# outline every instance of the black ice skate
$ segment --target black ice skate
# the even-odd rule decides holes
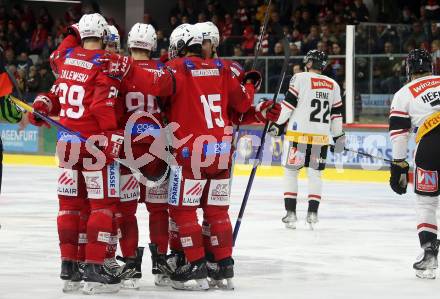
[[[91,295],[91,294],[108,293],[115,293],[119,291],[121,281],[119,277],[114,276],[109,273],[105,272],[103,265],[97,264],[87,264],[85,270],[84,275],[84,279],[85,283],[83,289],[83,293]]]
[[[207,274],[206,259],[200,259],[200,260],[190,263],[184,265],[177,268],[170,278],[171,278],[172,288],[180,290],[186,290],[197,291],[208,290],[209,286],[207,278]]]
[[[234,260],[230,257],[219,261],[220,262],[207,262],[208,277],[209,285],[212,288],[219,287],[217,288],[228,290],[234,290],[234,285],[232,279],[234,276]]]
[[[122,268],[117,261],[115,257],[111,258],[108,258],[104,260],[104,265],[103,263],[104,269],[105,271],[112,275],[117,276],[119,275]]]
[[[152,273],[155,278],[155,286],[170,286],[171,284],[170,276],[174,271],[176,267],[171,268],[167,261],[167,256],[164,254],[159,254],[157,251],[157,245],[150,242],[149,247],[151,253],[152,265]]]
[[[314,230],[315,227],[319,220],[318,221],[318,216],[317,212],[312,212],[308,211],[306,219],[307,224],[308,224],[310,229],[313,230]]]
[[[136,251],[136,258],[123,258],[119,256],[117,258],[125,263],[120,272],[119,276],[121,279],[121,284],[122,288],[133,289],[139,289],[139,281],[142,276],[141,267],[144,247],[138,247]]]
[[[287,211],[286,216],[285,215],[282,219],[282,222],[285,223],[286,228],[292,229],[296,229],[296,225],[297,219],[296,212],[292,211]]]
[[[80,273],[78,263],[73,261],[62,261],[60,277],[64,281],[63,292],[67,293],[76,291],[80,289],[81,285],[82,278],[82,274]]]
[[[437,259],[440,240],[436,240],[427,243],[423,245],[424,251],[422,255],[420,256],[418,261],[413,264],[413,267],[416,271],[416,276],[420,278],[429,279],[436,279],[436,270],[438,267],[438,259]]]

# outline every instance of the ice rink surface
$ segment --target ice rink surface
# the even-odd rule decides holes
[[[108,298],[291,298],[299,299],[332,298],[435,298],[440,291],[440,281],[419,280],[414,275],[412,264],[419,252],[416,228],[413,193],[400,197],[392,193],[387,184],[325,182],[318,230],[310,231],[304,223],[306,208],[305,195],[307,191],[305,181],[300,181],[299,221],[297,230],[286,230],[280,220],[284,213],[281,179],[257,177],[240,231],[234,254],[236,265],[235,291],[184,292],[154,287],[149,252],[144,253],[143,274],[140,291],[122,290],[117,294],[97,296]],[[56,168],[22,167],[5,167],[2,193],[0,203],[0,298],[91,298],[80,294],[65,294],[61,292],[62,283],[59,277],[59,252],[56,227],[57,206],[56,189]],[[235,222],[248,177],[236,177],[232,191],[232,221]],[[148,246],[147,213],[144,206],[139,206],[140,245]]]

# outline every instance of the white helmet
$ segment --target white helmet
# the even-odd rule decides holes
[[[182,50],[186,47],[197,44],[202,45],[203,41],[203,35],[201,31],[194,25],[188,24],[181,24],[173,30],[170,36],[170,44],[168,53],[169,59],[173,59],[177,57]]]
[[[119,33],[117,29],[114,25],[109,25],[108,28],[108,33],[105,38],[105,43],[108,44],[115,44],[115,47],[118,52],[120,51],[120,37]]]
[[[92,14],[86,14],[82,16],[78,24],[78,28],[81,39],[91,37],[104,38],[107,33],[108,25],[104,17],[97,13]]]
[[[128,34],[128,39],[127,43],[129,48],[136,48],[143,49],[151,51],[155,51],[157,46],[157,38],[155,29],[151,24],[135,23]]]
[[[219,35],[219,31],[216,25],[212,22],[208,21],[209,22],[198,23],[194,25],[202,32],[204,41],[205,40],[210,40],[213,46],[217,48],[219,45],[220,36]]]

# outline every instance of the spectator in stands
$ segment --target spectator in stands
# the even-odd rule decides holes
[[[236,16],[240,23],[242,27],[244,27],[248,25],[249,21],[249,13],[248,8],[245,1],[243,0],[239,0],[239,3],[238,8],[236,11]]]
[[[382,53],[387,55],[387,57],[377,59],[377,63],[381,68],[382,73],[385,78],[389,77],[393,75],[393,67],[396,63],[396,60],[393,54],[394,50],[393,44],[390,42],[386,42],[383,49]]]
[[[22,94],[26,92],[27,87],[26,83],[27,79],[26,80],[27,73],[26,75],[26,70],[22,69],[17,69],[16,72],[16,78],[17,86],[19,90]]]
[[[301,22],[298,24],[296,25],[298,26],[301,33],[309,33],[311,26],[315,23],[312,18],[311,15],[310,11],[306,10],[303,10],[301,14]]]
[[[428,20],[440,21],[440,8],[439,1],[437,0],[428,0],[423,2],[425,2],[425,5],[422,7],[424,8],[426,12],[426,16]]]
[[[55,80],[55,78],[51,70],[49,63],[44,63],[43,65],[42,63],[40,70],[39,69],[40,81],[40,90],[50,90]]]
[[[163,49],[167,50],[169,45],[169,43],[168,38],[164,36],[164,34],[162,30],[158,30],[156,31],[157,39],[157,48],[155,52],[153,53],[153,57],[160,57],[159,52]]]
[[[431,22],[430,33],[430,39],[431,41],[436,40],[440,40],[440,23],[437,23],[433,22],[432,24]]]
[[[296,9],[302,12],[306,11],[310,13],[313,18],[317,15],[317,7],[308,0],[301,0],[299,5],[298,5]]]
[[[47,32],[51,30],[53,26],[53,20],[48,11],[47,7],[42,7],[39,12],[38,23],[42,24],[43,28],[45,28]],[[37,25],[38,27],[38,24]]]
[[[419,45],[424,42],[427,38],[426,34],[424,33],[423,28],[421,22],[417,21],[413,23],[412,28],[412,33],[408,36],[407,41],[404,46],[408,46],[409,43],[414,43],[415,45]]]
[[[280,23],[280,17],[278,12],[277,11],[273,11],[270,15],[270,20],[268,26],[270,29],[271,34],[275,37],[274,38],[278,40],[283,38],[284,34],[283,33],[283,28],[281,24]]]
[[[395,93],[401,88],[403,81],[401,77],[401,72],[402,74],[401,68],[401,64],[399,63],[395,63],[392,67],[392,76],[389,77],[383,80],[381,84],[381,92],[385,93],[386,94],[393,94]]]
[[[30,94],[35,95],[41,90],[40,87],[40,79],[41,81],[40,75],[37,70],[37,67],[35,66],[31,66],[29,70],[29,72],[26,83],[27,87],[27,92],[32,93]]]
[[[363,0],[354,0],[354,2],[350,5],[348,7],[352,17],[356,23],[363,22],[368,22],[369,18],[369,12],[366,6],[363,2]]]
[[[322,41],[329,44],[338,42],[338,40],[334,34],[332,33],[329,25],[325,24],[320,26],[320,32],[321,30],[320,38]]]
[[[234,48],[233,56],[240,57],[238,56],[243,56],[243,52],[240,46],[238,45],[237,44]]]
[[[292,70],[294,75],[298,73],[303,72],[303,70],[301,64],[296,63],[298,64],[293,64]]]
[[[248,56],[253,54],[254,53],[254,49],[257,42],[257,39],[254,33],[254,31],[252,27],[251,26],[247,26],[243,32],[243,37],[244,39],[241,45],[242,50],[245,55]]]
[[[414,14],[408,6],[404,6],[401,12],[400,21],[401,23],[408,24],[413,24],[417,19]]]
[[[17,65],[17,62],[15,56],[14,50],[11,48],[10,48],[6,50],[4,56],[5,54],[5,64],[8,66],[12,65],[15,66]],[[15,69],[14,72],[12,73],[15,73]]]
[[[35,29],[33,33],[31,42],[30,49],[33,54],[41,54],[42,51],[47,41],[48,36],[48,32],[44,27],[43,23],[39,22],[36,29]]]
[[[56,50],[57,46],[55,41],[53,37],[52,36],[48,36],[46,44],[45,44],[41,54],[43,60],[48,60],[51,53]]]
[[[26,71],[24,72],[28,72],[30,68],[33,64],[32,60],[29,58],[27,53],[25,52],[21,52],[17,59],[17,69],[22,69]]]
[[[309,50],[316,49],[319,41],[319,31],[317,26],[315,25],[314,25],[310,27],[310,33],[304,38],[303,42],[302,49],[301,48],[303,54],[306,54]]]

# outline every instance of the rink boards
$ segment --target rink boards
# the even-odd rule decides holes
[[[14,134],[11,125],[0,126],[5,149],[4,164],[12,165],[56,166],[57,162],[54,154],[57,134],[54,130],[39,129],[31,127],[21,134]],[[346,152],[335,156],[329,151],[327,159],[327,168],[322,175],[328,180],[381,182],[385,182],[389,180],[388,164],[379,159],[373,159],[351,152]],[[345,127],[347,138],[346,147],[356,151],[363,152],[391,160],[391,144],[388,137],[387,126],[383,125],[351,125]],[[249,176],[260,140],[262,129],[260,124],[242,126],[240,131],[236,154],[236,165],[234,169],[234,175],[241,176]],[[281,165],[283,146],[283,138],[268,137],[265,143],[262,158],[262,163],[258,170],[257,175],[262,176],[275,177],[284,175]],[[412,157],[415,149],[415,144],[410,142],[409,146],[408,157]],[[26,149],[20,152],[20,148]],[[304,177],[304,171],[300,175]]]

